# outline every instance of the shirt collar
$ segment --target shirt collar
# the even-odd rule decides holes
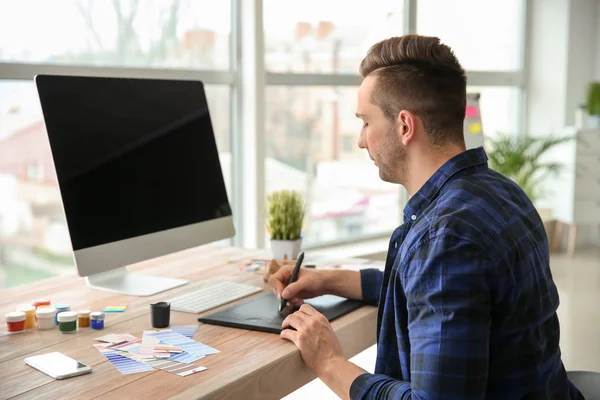
[[[487,162],[488,158],[482,146],[478,148],[467,150],[455,156],[449,160],[438,169],[408,202],[404,210],[404,222],[417,219],[421,213],[434,199],[444,184],[455,174],[466,169],[484,165],[487,169]]]

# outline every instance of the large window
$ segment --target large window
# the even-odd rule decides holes
[[[500,1],[480,0],[417,0],[417,34],[437,36],[445,43],[452,47],[464,68],[468,70],[495,71],[516,71],[522,69],[522,61],[524,4],[524,0],[504,0]]]
[[[357,75],[360,62],[372,45],[383,39],[404,33],[404,2],[396,0],[373,0],[367,8],[363,3],[340,0],[316,1],[264,0],[265,70],[279,74],[279,79],[290,82],[286,85],[268,85],[265,94],[265,192],[288,188],[301,191],[308,203],[303,243],[308,246],[391,232],[400,223],[401,187],[381,182],[377,170],[364,151],[356,146],[361,122],[356,118],[357,80],[350,82],[346,79],[348,75]],[[330,74],[331,82],[322,82],[323,86],[299,86],[295,84],[305,74]]]
[[[21,0],[0,2],[0,61],[55,64],[110,66],[227,69],[229,64],[230,2],[220,0],[218,8],[212,0],[128,0],[118,1],[96,0],[66,0],[62,1]]]
[[[266,92],[266,117],[265,188],[267,192],[284,189],[300,190],[308,201],[307,217],[304,237],[306,246],[355,238],[360,236],[391,232],[399,224],[400,186],[386,183],[379,178],[378,171],[369,158],[366,151],[358,148],[357,142],[362,122],[355,117],[358,87],[269,86]]]
[[[518,0],[375,0],[365,2],[339,0],[222,0],[59,0],[0,1],[0,288],[59,274],[75,272],[55,174],[37,95],[32,79],[34,75],[46,73],[200,80],[204,81],[237,233],[234,243],[241,246],[268,246],[268,242],[261,234],[264,223],[264,195],[279,189],[298,189],[309,202],[304,234],[305,246],[376,236],[387,236],[400,222],[406,195],[401,187],[382,182],[365,152],[356,146],[361,123],[354,115],[360,62],[372,44],[388,37],[411,33],[434,35],[453,47],[469,76],[469,92],[479,93],[481,119],[484,136],[521,132],[523,117],[525,2]]]
[[[303,1],[291,0],[264,0],[265,66],[268,71],[300,73],[328,73],[357,74],[360,61],[370,46],[376,42],[390,36],[403,34],[403,1],[395,0],[371,0],[366,7],[365,2],[341,0],[307,0]]]

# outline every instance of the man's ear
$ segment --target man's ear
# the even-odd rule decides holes
[[[401,140],[403,145],[407,145],[414,139],[418,120],[415,114],[411,112],[406,110],[402,110],[398,115],[397,122],[397,130],[398,135]]]

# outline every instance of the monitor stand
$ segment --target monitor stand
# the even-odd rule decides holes
[[[135,296],[149,296],[180,286],[187,284],[188,280],[145,275],[137,273],[129,273],[125,267],[121,267],[116,269],[92,275],[86,277],[86,282],[88,286],[95,289],[115,292]]]

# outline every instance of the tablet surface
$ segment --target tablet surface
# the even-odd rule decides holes
[[[286,316],[278,313],[279,301],[272,292],[269,292],[258,296],[244,302],[235,304],[223,310],[198,318],[198,321],[210,324],[275,333],[280,333],[282,329],[281,325]],[[363,302],[355,300],[349,300],[341,297],[330,295],[326,295],[310,299],[305,301],[327,317],[329,322],[348,313],[362,306]]]

